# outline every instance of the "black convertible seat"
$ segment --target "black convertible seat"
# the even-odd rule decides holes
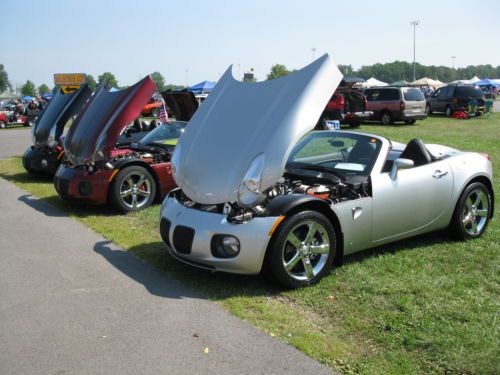
[[[376,144],[374,143],[363,141],[358,141],[353,148],[349,154],[347,162],[353,163],[366,164],[373,159],[373,157],[376,153]]]
[[[402,153],[398,158],[403,158],[412,160],[415,166],[419,166],[424,165],[430,163],[434,160],[432,156],[427,149],[421,139],[415,139],[410,140]]]

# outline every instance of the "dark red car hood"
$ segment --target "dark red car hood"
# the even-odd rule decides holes
[[[145,104],[156,90],[156,86],[149,75],[132,86],[122,90],[111,92],[107,91],[102,84],[83,109],[75,122],[70,128],[64,140],[64,148],[69,161],[75,165],[84,165],[108,160],[112,150],[116,145],[119,135],[128,124],[139,116]]]
[[[63,132],[65,124],[68,120],[79,112],[92,95],[92,90],[85,84],[78,90],[72,93],[65,94],[59,89],[57,93],[38,117],[33,130],[33,142],[36,147],[43,147],[49,145],[49,141],[53,141],[58,142]]]
[[[160,93],[165,101],[166,104],[174,116],[177,121],[189,121],[198,108],[198,102],[192,92],[183,90],[184,91],[177,91],[167,90]]]

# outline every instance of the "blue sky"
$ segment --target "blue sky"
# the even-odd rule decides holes
[[[230,64],[234,64],[235,75],[254,67],[258,80],[264,79],[271,65],[281,62],[290,68],[300,68],[312,60],[312,47],[316,48],[316,56],[328,52],[338,64],[351,64],[358,69],[361,65],[398,60],[412,61],[413,55],[413,36],[410,21],[416,18],[422,22],[417,28],[417,62],[452,66],[451,56],[456,56],[455,66],[482,64],[500,65],[499,22],[500,0],[474,2],[458,0],[379,1],[293,0],[241,1],[217,0],[207,1],[181,0],[155,1],[107,0],[44,0],[2,1],[0,31],[2,42],[0,58],[14,84],[31,79],[38,85],[44,83],[53,86],[52,74],[58,72],[86,72],[96,76],[105,71],[113,72],[121,85],[131,84],[152,71],[161,71],[168,83],[193,84],[205,79],[216,80]],[[492,21],[484,21],[490,15]]]

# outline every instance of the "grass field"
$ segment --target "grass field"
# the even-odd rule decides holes
[[[206,297],[218,302],[234,314],[325,364],[346,374],[500,374],[499,298],[500,294],[500,229],[498,209],[485,235],[477,241],[453,242],[443,232],[427,235],[389,245],[348,257],[343,267],[333,270],[331,274],[313,287],[292,291],[280,289],[262,277],[242,277],[223,274],[211,274],[182,265],[169,257],[164,250],[157,229],[160,209],[158,205],[141,212],[120,216],[102,207],[75,207],[59,199],[50,180],[35,180],[23,171],[19,157],[0,161],[0,176],[54,205],[158,268],[169,272],[177,279],[203,293]],[[416,136],[428,143],[440,143],[461,149],[488,152],[493,159],[495,176],[500,176],[500,114],[494,114],[493,118],[463,121],[437,117],[429,118],[414,125],[363,125],[359,130],[387,136],[397,141],[406,142]],[[500,191],[499,178],[494,183],[495,192]]]

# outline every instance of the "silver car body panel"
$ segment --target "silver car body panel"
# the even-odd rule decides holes
[[[327,54],[305,67],[279,79],[256,83],[243,83],[234,79],[231,67],[226,71],[208,97],[192,118],[177,146],[179,157],[176,176],[176,182],[186,195],[196,202],[204,204],[216,204],[236,201],[240,184],[251,163],[258,155],[263,154],[265,159],[259,189],[261,191],[274,184],[283,175],[285,164],[293,147],[298,140],[315,126],[329,99],[342,78],[342,74]]]

